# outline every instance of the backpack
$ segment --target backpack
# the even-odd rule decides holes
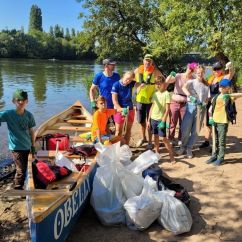
[[[94,146],[95,145],[87,144],[83,144],[85,145],[81,145],[76,147],[70,147],[68,150],[69,153],[72,154],[79,155],[85,159],[88,157],[96,155],[97,151]]]
[[[227,98],[229,99],[226,99],[225,104],[225,109],[227,116],[228,121],[232,123],[232,124],[236,124],[236,118],[237,112],[235,103],[231,98]],[[218,93],[213,99],[212,102],[212,114],[213,114],[215,109],[216,101],[219,95]]]
[[[54,165],[47,161],[38,160],[34,160],[33,163],[33,171],[34,181],[37,189],[38,188],[46,188],[47,185],[54,181],[58,180],[71,174],[71,170],[65,167],[62,167]]]

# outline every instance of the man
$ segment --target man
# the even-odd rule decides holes
[[[137,147],[141,146],[142,145],[146,142],[147,142],[146,135],[147,119],[148,120],[149,113],[152,102],[152,97],[155,91],[155,79],[159,76],[163,76],[161,72],[155,67],[152,55],[148,54],[147,53],[144,57],[143,61],[143,65],[139,66],[135,71],[135,76],[137,84],[138,83],[136,99],[137,105],[136,103],[137,119],[138,123],[141,125],[142,133],[142,139],[137,143]],[[152,149],[152,135],[150,129],[148,129],[148,142],[147,149]]]
[[[104,71],[101,72],[95,75],[94,79],[91,86],[89,94],[92,108],[95,109],[96,107],[95,97],[95,93],[98,91],[100,95],[104,97],[107,103],[107,107],[108,109],[112,109],[114,108],[112,100],[112,97],[111,90],[114,83],[120,80],[120,75],[114,71],[116,65],[115,61],[109,58],[103,60]]]

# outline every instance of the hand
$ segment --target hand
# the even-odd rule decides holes
[[[31,150],[30,150],[32,155],[35,155],[36,154],[36,150],[34,146],[31,146]]]
[[[215,122],[214,122],[213,118],[209,118],[209,125],[214,126]]]
[[[122,108],[122,116],[127,116],[128,112],[128,109],[126,108]]]
[[[222,100],[223,99],[225,102],[227,100],[232,96],[229,94],[223,94]]]
[[[198,103],[197,102],[197,98],[193,96],[189,96],[190,102],[194,104]]]
[[[233,67],[231,62],[227,62],[229,63],[226,63],[226,69],[228,69],[228,70],[233,68]]]
[[[171,71],[170,74],[171,76],[175,77],[176,76],[176,72],[175,71]]]
[[[160,129],[164,129],[166,125],[166,123],[162,121],[161,120],[157,127]]]
[[[151,120],[147,121],[147,129],[150,129],[151,126],[150,121]]]
[[[91,101],[91,106],[94,110],[96,107],[96,102],[95,101]]]
[[[202,102],[198,104],[201,109],[204,110],[206,107],[206,103],[204,102]]]

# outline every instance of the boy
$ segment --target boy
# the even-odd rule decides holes
[[[30,152],[34,153],[35,151],[33,144],[34,144],[34,132],[33,128],[35,125],[35,121],[33,115],[28,111],[25,108],[28,103],[28,96],[27,92],[26,92],[21,89],[17,89],[13,94],[12,102],[16,105],[16,109],[8,110],[0,112],[0,122],[7,122],[8,130],[9,132],[8,137],[9,149],[11,150],[16,167],[16,172],[14,180],[14,189],[24,190],[23,189],[26,174],[28,160],[28,156]]]
[[[107,104],[105,99],[103,96],[99,96],[97,99],[96,103],[98,110],[94,113],[93,118],[93,124],[91,130],[91,137],[93,142],[95,143],[100,142],[100,143],[104,143],[104,141],[110,140],[111,135],[108,131],[107,125],[109,117],[112,115],[113,115],[117,112],[116,111],[115,109],[107,109]],[[121,110],[123,109],[119,110],[117,111],[123,111]]]
[[[149,113],[148,124],[148,128],[151,129],[151,132],[154,136],[154,140],[155,152],[159,154],[159,138],[160,136],[162,140],[165,145],[166,148],[169,153],[171,162],[174,163],[176,162],[174,158],[173,151],[171,145],[169,141],[166,137],[166,120],[169,113],[170,99],[170,95],[166,88],[165,78],[162,76],[160,76],[156,78],[156,82],[155,83],[157,91],[153,94],[152,101],[152,105]]]
[[[229,94],[231,87],[232,82],[228,79],[222,79],[219,84],[219,88],[220,94],[214,97],[213,101],[212,99],[212,104],[209,111],[210,118],[209,119],[209,124],[213,126],[214,126],[215,130],[215,137],[216,143],[215,150],[211,157],[205,162],[208,164],[213,163],[213,165],[218,166],[224,161],[225,150],[226,144],[226,139],[228,128],[229,121],[234,121],[232,120],[231,119],[231,110],[229,111],[233,101],[232,98],[241,97],[242,97],[242,93]]]

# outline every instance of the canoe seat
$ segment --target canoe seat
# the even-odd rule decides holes
[[[51,126],[46,129],[48,130],[57,130],[72,131],[91,131],[91,127],[84,127],[68,126]]]
[[[72,119],[64,121],[67,123],[76,124],[81,124],[92,123],[92,121],[88,120],[79,120]]]

